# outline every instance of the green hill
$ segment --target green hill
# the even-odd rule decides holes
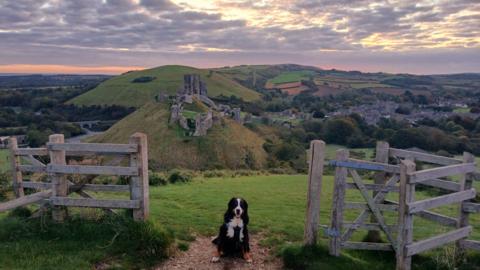
[[[140,107],[146,103],[153,100],[155,96],[161,92],[167,92],[174,95],[178,89],[183,86],[183,74],[200,74],[207,86],[209,96],[213,97],[221,95],[228,96],[234,95],[248,101],[259,99],[260,94],[217,72],[212,71],[208,69],[199,69],[191,67],[174,65],[169,65],[150,69],[125,73],[119,76],[110,79],[102,83],[92,90],[72,99],[69,103],[80,105],[110,105],[114,104],[119,105]]]
[[[252,168],[257,169],[265,166],[267,155],[263,148],[264,139],[249,129],[229,119],[223,119],[209,130],[207,136],[201,137],[185,137],[183,130],[177,124],[169,125],[168,120],[170,115],[167,104],[150,102],[145,105],[135,112],[117,123],[104,133],[92,139],[92,141],[101,142],[126,143],[130,135],[136,132],[142,132],[148,134],[149,154],[149,159],[152,160],[151,164],[162,169],[184,168],[193,169],[202,169],[225,168],[235,169],[242,168]]]

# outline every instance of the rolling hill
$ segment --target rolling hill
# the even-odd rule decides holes
[[[210,129],[207,136],[201,137],[185,137],[183,130],[176,124],[169,125],[168,120],[170,115],[167,104],[152,102],[146,104],[133,113],[117,123],[104,133],[91,139],[91,141],[100,142],[126,143],[130,135],[136,132],[142,132],[147,134],[149,147],[149,159],[152,160],[151,164],[162,169],[184,168],[191,169],[203,169],[226,168],[234,169],[245,168],[263,168],[266,163],[267,155],[263,148],[264,139],[247,128],[229,119],[223,118]]]
[[[174,65],[169,65],[145,70],[129,72],[112,78],[102,83],[95,88],[88,92],[76,97],[68,102],[78,105],[118,105],[140,107],[150,101],[154,100],[155,96],[161,93],[175,94],[178,89],[183,86],[183,74],[200,74],[207,86],[209,96],[213,97],[221,95],[228,96],[232,95],[242,98],[246,101],[252,101],[260,98],[260,94],[246,87],[226,76],[208,69],[199,69],[191,67]]]

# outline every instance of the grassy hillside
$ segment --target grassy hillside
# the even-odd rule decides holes
[[[232,95],[243,98],[244,100],[249,101],[258,99],[261,96],[256,92],[243,86],[227,77],[215,72],[211,72],[206,69],[198,69],[185,66],[169,65],[140,71],[130,72],[110,79],[102,83],[94,89],[71,100],[70,102],[79,105],[86,105],[115,104],[119,105],[140,107],[146,103],[153,100],[155,96],[161,92],[167,92],[172,95],[183,86],[183,74],[200,74],[207,85],[209,96],[213,97],[221,95],[228,96]],[[133,82],[134,80],[143,77],[154,77],[153,81],[145,82]]]
[[[116,124],[103,134],[92,139],[99,142],[109,142],[126,143],[130,135],[136,132],[143,132],[148,135],[149,151],[149,157],[162,169],[184,168],[197,169],[221,167],[225,167],[234,169],[247,167],[260,168],[264,166],[267,156],[263,148],[264,140],[255,133],[241,125],[229,119],[224,119],[208,131],[208,135],[204,137],[185,137],[182,129],[176,124],[168,125],[169,113],[167,104],[149,103]]]

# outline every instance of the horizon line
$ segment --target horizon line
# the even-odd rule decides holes
[[[9,64],[5,65],[0,65],[0,74],[25,75],[120,75],[126,72],[133,71],[138,71],[158,67],[171,65],[188,66],[190,65],[176,64],[170,64],[151,67],[137,66],[93,66],[71,65],[60,65],[38,64]],[[353,69],[345,69],[333,67],[329,67],[329,68],[311,65],[304,65],[296,63],[285,63],[281,64],[254,64],[250,65],[248,64],[226,65],[211,67],[205,67],[189,66],[192,67],[201,69],[243,66],[281,65],[295,65],[318,68],[324,70],[337,70],[349,72],[358,71],[364,73],[375,73],[398,74],[427,75],[443,75],[466,74],[480,74],[480,72],[470,71],[472,72],[442,73],[420,73],[398,72],[395,73],[383,71],[376,71]]]

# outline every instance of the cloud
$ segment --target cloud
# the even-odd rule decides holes
[[[353,0],[302,0],[294,1],[280,0],[246,1],[228,0],[214,0],[207,2],[187,2],[183,0],[17,0],[13,1],[0,1],[0,59],[16,64],[26,63],[30,59],[39,63],[84,64],[88,61],[95,63],[102,61],[109,65],[122,65],[121,61],[130,61],[124,65],[144,65],[142,61],[150,63],[152,54],[162,59],[175,60],[180,56],[186,59],[229,55],[242,57],[264,55],[277,57],[281,54],[288,56],[296,55],[298,59],[320,59],[324,52],[336,52],[337,57],[354,54],[368,55],[373,58],[376,53],[419,52],[445,48],[452,54],[467,50],[480,48],[480,3],[474,0],[440,1],[389,0],[381,1]]]

